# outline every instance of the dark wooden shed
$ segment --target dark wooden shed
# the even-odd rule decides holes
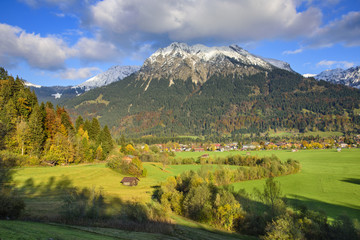
[[[121,181],[122,184],[128,186],[136,186],[138,183],[139,179],[136,177],[124,177]]]

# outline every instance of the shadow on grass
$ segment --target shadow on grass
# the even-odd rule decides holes
[[[17,191],[25,200],[27,204],[27,212],[23,218],[29,220],[43,220],[83,226],[91,226],[116,228],[131,231],[154,232],[167,234],[173,232],[174,226],[161,210],[159,206],[153,206],[136,202],[124,201],[119,198],[114,197],[105,199],[106,194],[101,189],[91,188],[79,188],[75,187],[70,179],[64,175],[60,177],[50,177],[47,181],[36,184],[33,178],[27,179],[22,186],[17,187]]]
[[[326,213],[326,215],[332,219],[335,219],[340,216],[345,215],[353,219],[355,219],[360,220],[360,205],[356,206],[357,205],[348,205],[350,204],[344,205],[346,204],[342,205],[331,204],[320,201],[314,199],[308,198],[302,196],[294,195],[289,195],[287,196],[291,198],[287,198],[286,200],[288,204],[296,209],[300,209],[304,207],[304,206],[308,208],[310,210],[314,210],[320,212]]]
[[[354,184],[360,185],[360,179],[354,178],[345,178],[347,179],[343,179],[340,181]]]
[[[43,182],[36,184],[33,178],[27,179],[22,186],[18,186],[17,190],[26,200],[29,204],[27,214],[22,220],[30,220],[63,223],[76,226],[91,227],[102,227],[114,229],[119,229],[134,232],[142,232],[164,234],[162,237],[155,239],[222,239],[226,240],[245,239],[257,239],[255,238],[211,229],[206,226],[184,218],[180,223],[174,224],[169,219],[164,217],[162,209],[145,204],[134,202],[126,202],[117,197],[103,199],[104,193],[100,190],[85,188],[80,189],[74,186],[72,181],[66,176],[52,177]],[[151,187],[156,191],[160,187],[155,185]],[[41,206],[40,215],[38,209],[39,205]],[[125,235],[123,239],[128,239]],[[119,236],[122,240],[124,236]]]

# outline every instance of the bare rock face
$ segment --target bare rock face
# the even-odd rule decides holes
[[[195,84],[202,84],[208,80],[212,75],[229,75],[233,74],[242,75],[250,75],[258,73],[260,71],[269,70],[273,69],[274,66],[260,58],[253,55],[241,48],[235,45],[227,47],[207,47],[203,45],[199,45],[189,46],[183,43],[173,43],[169,46],[158,50],[146,60],[138,73],[137,79],[147,81],[149,85],[152,79],[169,79],[169,85],[173,84],[173,81],[179,79],[184,81],[190,78]]]

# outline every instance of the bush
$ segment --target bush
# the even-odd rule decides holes
[[[25,208],[25,204],[23,200],[19,197],[15,195],[2,192],[1,194],[0,192],[0,219],[15,219],[19,218],[19,217]]]

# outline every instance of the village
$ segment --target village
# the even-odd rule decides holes
[[[348,148],[356,148],[360,147],[360,135],[358,135],[354,138],[349,140],[344,137],[340,137],[336,140],[332,139],[325,139],[321,141],[308,141],[304,140],[299,142],[293,142],[281,141],[275,142],[265,141],[246,143],[237,142],[227,143],[198,143],[184,144],[173,142],[169,142],[165,144],[157,144],[153,145],[158,148],[160,152],[202,152],[209,151],[216,152],[239,151],[248,151],[271,150],[291,150],[294,152],[299,150],[320,149],[337,149],[337,151],[341,151],[341,149]]]

